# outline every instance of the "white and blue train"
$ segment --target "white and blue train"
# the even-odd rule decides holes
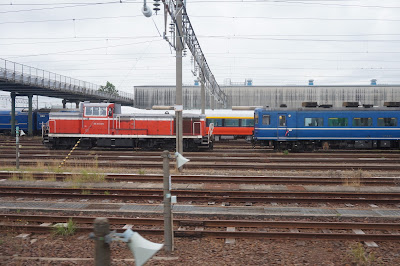
[[[378,108],[374,107],[368,108],[359,107],[347,108],[325,108],[317,107],[315,108],[301,108],[297,109],[275,108],[259,108],[255,110],[254,117],[255,118],[253,139],[253,145],[270,146],[277,150],[308,151],[319,149],[382,149],[399,148],[400,141],[400,127],[398,123],[400,119],[400,108],[392,107],[388,107]]]

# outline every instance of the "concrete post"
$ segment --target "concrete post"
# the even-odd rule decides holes
[[[33,96],[34,95],[28,95],[28,126],[28,136],[33,136],[33,123],[32,114],[33,114],[32,110],[33,102],[32,104]]]
[[[173,221],[171,206],[171,180],[169,162],[170,156],[169,151],[165,150],[162,155],[163,159],[163,188],[164,212],[163,210],[164,218],[164,243],[165,251],[170,254],[174,250]]]
[[[106,266],[111,265],[111,255],[110,248],[109,244],[105,242],[105,236],[109,234],[110,233],[109,226],[109,222],[107,218],[96,218],[94,222],[95,247],[95,265],[98,266]]]
[[[182,19],[182,0],[176,0],[176,23],[177,27],[176,32],[176,38],[175,42],[176,44],[176,105],[180,105],[183,106],[182,78],[182,56],[183,44]],[[176,151],[183,155],[183,114],[182,116],[183,111],[176,111]]]
[[[17,135],[15,133],[15,106],[16,108],[15,104],[16,94],[15,92],[11,92],[11,135],[13,136]]]

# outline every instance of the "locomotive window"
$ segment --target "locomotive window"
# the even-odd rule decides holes
[[[112,108],[109,108],[108,111],[108,116],[111,116],[112,114],[112,110],[113,112]]]
[[[348,118],[329,118],[328,121],[328,126],[333,127],[349,126],[348,125]]]
[[[253,127],[254,125],[254,119],[240,119],[241,127]]]
[[[353,118],[353,126],[372,126],[372,118]]]
[[[93,107],[86,107],[85,110],[85,115],[88,116],[94,115],[93,114]]]
[[[106,116],[107,113],[106,108],[107,107],[100,107],[100,115],[102,116]]]
[[[239,125],[239,119],[224,119],[224,126],[227,127],[238,127]]]
[[[397,126],[397,118],[378,118],[378,126]]]
[[[317,126],[322,127],[323,125],[323,118],[305,118],[304,126],[307,127],[319,127]]]
[[[95,116],[99,116],[100,115],[99,111],[99,107],[93,107],[93,115]]]
[[[221,127],[222,125],[222,119],[209,118],[211,119],[206,119],[207,123],[207,128],[211,122],[212,123],[214,124],[214,127]]]
[[[262,124],[265,125],[270,125],[270,115],[263,115],[262,118]]]

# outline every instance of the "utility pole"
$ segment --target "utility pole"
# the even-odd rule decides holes
[[[182,19],[182,11],[183,9],[182,0],[176,0],[176,7],[175,14],[176,22],[175,26],[176,28],[175,40],[176,46],[176,103],[177,107],[175,111],[176,119],[176,151],[183,155],[183,101],[182,78],[182,58],[183,42]]]

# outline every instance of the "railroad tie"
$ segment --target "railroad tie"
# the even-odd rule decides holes
[[[235,244],[235,238],[226,238],[225,241],[226,244]],[[235,232],[235,227],[227,227],[227,232]]]
[[[371,241],[364,241],[365,244],[369,247],[380,247],[375,243],[377,242]],[[352,229],[352,231],[356,234],[366,234],[360,229]]]

